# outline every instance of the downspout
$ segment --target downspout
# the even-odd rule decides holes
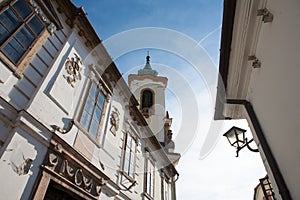
[[[227,104],[242,105],[245,107],[246,111],[250,118],[250,120],[253,126],[256,133],[258,139],[261,145],[261,147],[265,155],[277,185],[279,190],[279,194],[282,196],[283,200],[292,200],[290,193],[282,175],[282,174],[269,146],[263,132],[251,103],[249,101],[240,99],[227,99],[226,102]]]

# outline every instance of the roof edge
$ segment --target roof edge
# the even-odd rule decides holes
[[[215,112],[214,119],[217,120],[224,119],[224,117],[223,113],[226,96],[225,93],[226,93],[228,73],[230,56],[231,51],[231,47],[233,32],[234,20],[235,16],[236,4],[236,0],[224,0],[223,9],[223,19],[222,24],[221,43],[220,53],[219,66],[219,76],[217,89],[217,93],[215,107]]]

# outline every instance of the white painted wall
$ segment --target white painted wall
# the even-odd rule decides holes
[[[299,172],[300,160],[300,149],[299,145],[300,137],[299,131],[300,127],[300,109],[298,105],[300,98],[299,88],[300,84],[300,47],[300,42],[299,38],[300,32],[300,2],[291,0],[286,1],[276,0],[263,0],[251,5],[251,1],[238,1],[234,27],[229,73],[228,79],[227,98],[239,99],[246,99],[250,101],[261,125],[268,143],[294,200],[300,198],[300,191],[297,189],[300,184]],[[258,8],[262,8],[266,7],[274,16],[274,20],[270,23],[265,23],[261,22],[262,18],[255,15],[251,17],[250,14],[242,15],[248,12],[252,13],[256,13],[255,4],[258,4]],[[236,118],[240,116],[244,109],[239,109],[238,106],[227,105],[227,116]],[[262,63],[261,68],[252,68],[251,62],[247,57],[254,54]],[[270,168],[266,162],[264,154],[261,155],[266,167],[266,170],[270,172]],[[247,8],[252,5],[251,10]],[[246,96],[243,91],[247,91]],[[251,25],[246,26],[247,22]]]
[[[47,150],[47,147],[38,141],[33,137],[20,128],[18,128],[10,132],[11,136],[10,142],[1,158],[0,163],[0,180],[1,196],[8,200],[20,199],[24,200],[28,199],[32,189],[35,181],[38,175],[39,170],[42,163]],[[19,175],[16,168],[24,163],[24,158],[27,159],[29,158],[33,160],[32,165],[28,174],[23,175]]]
[[[54,124],[59,126],[63,126],[64,124],[62,120],[63,117],[68,118],[73,118],[77,104],[80,98],[80,97],[86,78],[84,75],[82,80],[76,82],[75,87],[71,87],[63,77],[65,73],[65,63],[68,57],[70,58],[74,56],[74,53],[77,53],[81,58],[85,58],[87,54],[87,50],[83,53],[82,43],[80,38],[77,34],[73,32],[69,37],[63,48],[61,52],[58,56],[51,69],[48,75],[43,82],[38,93],[37,93],[28,110],[31,113],[43,123],[49,126]],[[82,65],[82,74],[87,70],[87,66]]]
[[[298,188],[300,184],[300,179],[298,175],[300,164],[300,145],[299,147],[300,136],[299,132],[300,128],[300,109],[298,105],[300,101],[300,95],[299,91],[300,81],[299,74],[300,76],[300,41],[299,37],[300,33],[300,2],[291,0],[287,1],[274,0],[267,2],[267,7],[274,15],[274,19],[272,23],[262,25],[258,44],[256,52],[257,57],[261,60],[263,66],[259,69],[254,69],[252,75],[249,93],[249,98],[253,105],[255,111],[261,124],[267,140],[283,175],[291,194],[294,199],[300,198],[300,192]]]

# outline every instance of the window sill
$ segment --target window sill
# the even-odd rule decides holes
[[[120,173],[127,179],[132,183],[137,181],[136,180],[128,175],[127,173],[122,170],[120,170]]]
[[[98,140],[99,140],[99,137],[96,138],[87,131],[85,129],[78,121],[74,120],[74,123],[80,131],[88,137],[98,148],[101,148],[101,146]]]
[[[143,193],[146,198],[150,200],[154,200],[154,198],[150,196],[147,192],[145,192]]]

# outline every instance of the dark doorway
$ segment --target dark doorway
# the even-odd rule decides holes
[[[49,184],[44,200],[82,200],[84,199],[77,195],[57,184],[51,181]]]

